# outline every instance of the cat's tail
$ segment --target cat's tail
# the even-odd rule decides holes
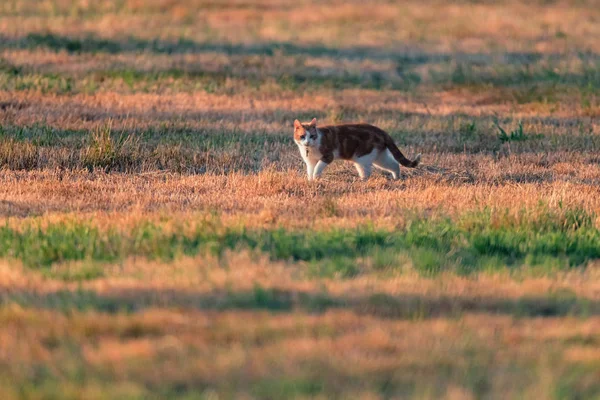
[[[406,158],[393,141],[389,136],[385,143],[387,148],[391,153],[396,161],[405,167],[414,168],[419,165],[421,159],[421,155],[420,153],[416,156],[414,160],[412,161]]]

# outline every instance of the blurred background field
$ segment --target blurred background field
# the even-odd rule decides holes
[[[600,90],[600,3],[596,1],[457,1],[121,0],[115,1],[5,0],[0,3],[0,293],[0,399],[301,398],[591,399],[600,397]],[[408,158],[423,152],[423,165],[413,170],[403,169],[400,182],[376,172],[369,182],[359,182],[352,166],[340,162],[329,167],[320,182],[306,182],[303,163],[292,140],[292,121],[315,118],[322,124],[365,120],[390,132]]]

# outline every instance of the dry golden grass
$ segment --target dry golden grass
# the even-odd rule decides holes
[[[439,1],[390,3],[386,2],[374,2],[365,8],[361,2],[292,2],[288,1],[224,3],[203,0],[183,3],[179,1],[128,1],[116,3],[109,1],[94,2],[9,0],[0,11],[5,14],[1,31],[11,38],[34,31],[51,30],[62,35],[80,35],[85,32],[116,39],[130,36],[134,32],[136,37],[151,40],[156,38],[176,40],[183,37],[201,42],[206,40],[245,43],[265,41],[304,43],[322,43],[343,48],[349,46],[391,46],[409,43],[415,46],[429,46],[438,51],[479,51],[493,47],[501,47],[510,51],[561,52],[575,48],[597,52],[598,12],[595,1],[577,2],[540,2],[524,4],[514,1],[473,4],[468,2],[448,3]]]
[[[600,7],[597,1],[471,2],[414,1],[400,2],[253,0],[165,0],[139,1],[6,0],[0,3],[0,323],[0,399],[247,398],[591,399],[599,397],[600,291],[599,266],[600,102]],[[291,121],[316,117],[322,124],[363,120],[388,130],[408,157],[423,152],[423,165],[394,182],[378,172],[367,182],[359,181],[351,165],[338,162],[327,169],[319,182],[307,182],[299,155],[291,140]],[[331,254],[312,239],[329,240]]]
[[[354,176],[355,172],[343,164],[334,169],[320,182],[308,183],[300,171],[278,172],[268,171],[253,175],[244,174],[187,176],[161,173],[152,173],[139,175],[55,172],[5,172],[1,174],[2,215],[16,221],[60,219],[61,215],[73,220],[93,218],[96,223],[118,219],[123,223],[165,217],[171,220],[183,220],[215,210],[224,221],[245,223],[249,226],[314,227],[336,226],[349,227],[371,222],[376,226],[391,227],[402,225],[405,217],[412,214],[459,216],[470,211],[489,209],[517,214],[525,211],[530,218],[540,209],[540,202],[552,211],[561,208],[581,208],[594,215],[600,211],[600,205],[595,186],[599,179],[597,169],[588,172],[571,164],[569,169],[561,174],[550,170],[547,182],[534,182],[546,172],[527,172],[526,166],[511,166],[508,171],[501,165],[495,167],[483,159],[479,165],[483,171],[461,170],[442,174],[416,170],[402,181],[394,182],[383,176],[377,176],[367,182],[361,182]],[[312,211],[308,214],[302,206],[311,203]],[[519,177],[528,174],[532,175],[531,183]],[[328,205],[334,204],[335,210],[326,210]]]

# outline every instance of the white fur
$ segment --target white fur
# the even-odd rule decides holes
[[[400,165],[395,159],[389,149],[385,149],[384,151],[380,152],[377,158],[373,161],[373,165],[377,168],[387,171],[391,173],[394,179],[398,179],[400,175]]]
[[[320,177],[323,171],[328,164],[321,160],[319,160],[316,165],[314,169],[313,179]]]
[[[321,161],[322,155],[319,150],[321,139],[321,134],[317,131],[318,134],[317,139],[311,140],[308,131],[304,140],[296,141],[296,143],[307,168],[307,175],[309,180],[312,180],[321,175],[323,170],[327,164]]]
[[[373,162],[377,159],[379,155],[379,151],[374,148],[371,152],[367,154],[360,157],[355,157],[352,159],[359,174],[362,179],[365,180],[369,178],[371,174]]]

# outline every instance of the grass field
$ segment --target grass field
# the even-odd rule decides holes
[[[551,1],[441,1],[191,0],[3,0],[0,5],[0,399],[224,399],[235,398],[600,399],[600,4],[595,0]],[[351,165],[335,162],[318,182],[307,182],[302,161],[292,138],[292,121],[314,118],[324,123],[366,121],[389,131],[408,158],[422,152],[424,162],[416,169],[404,169],[398,182],[378,172],[362,183]]]

